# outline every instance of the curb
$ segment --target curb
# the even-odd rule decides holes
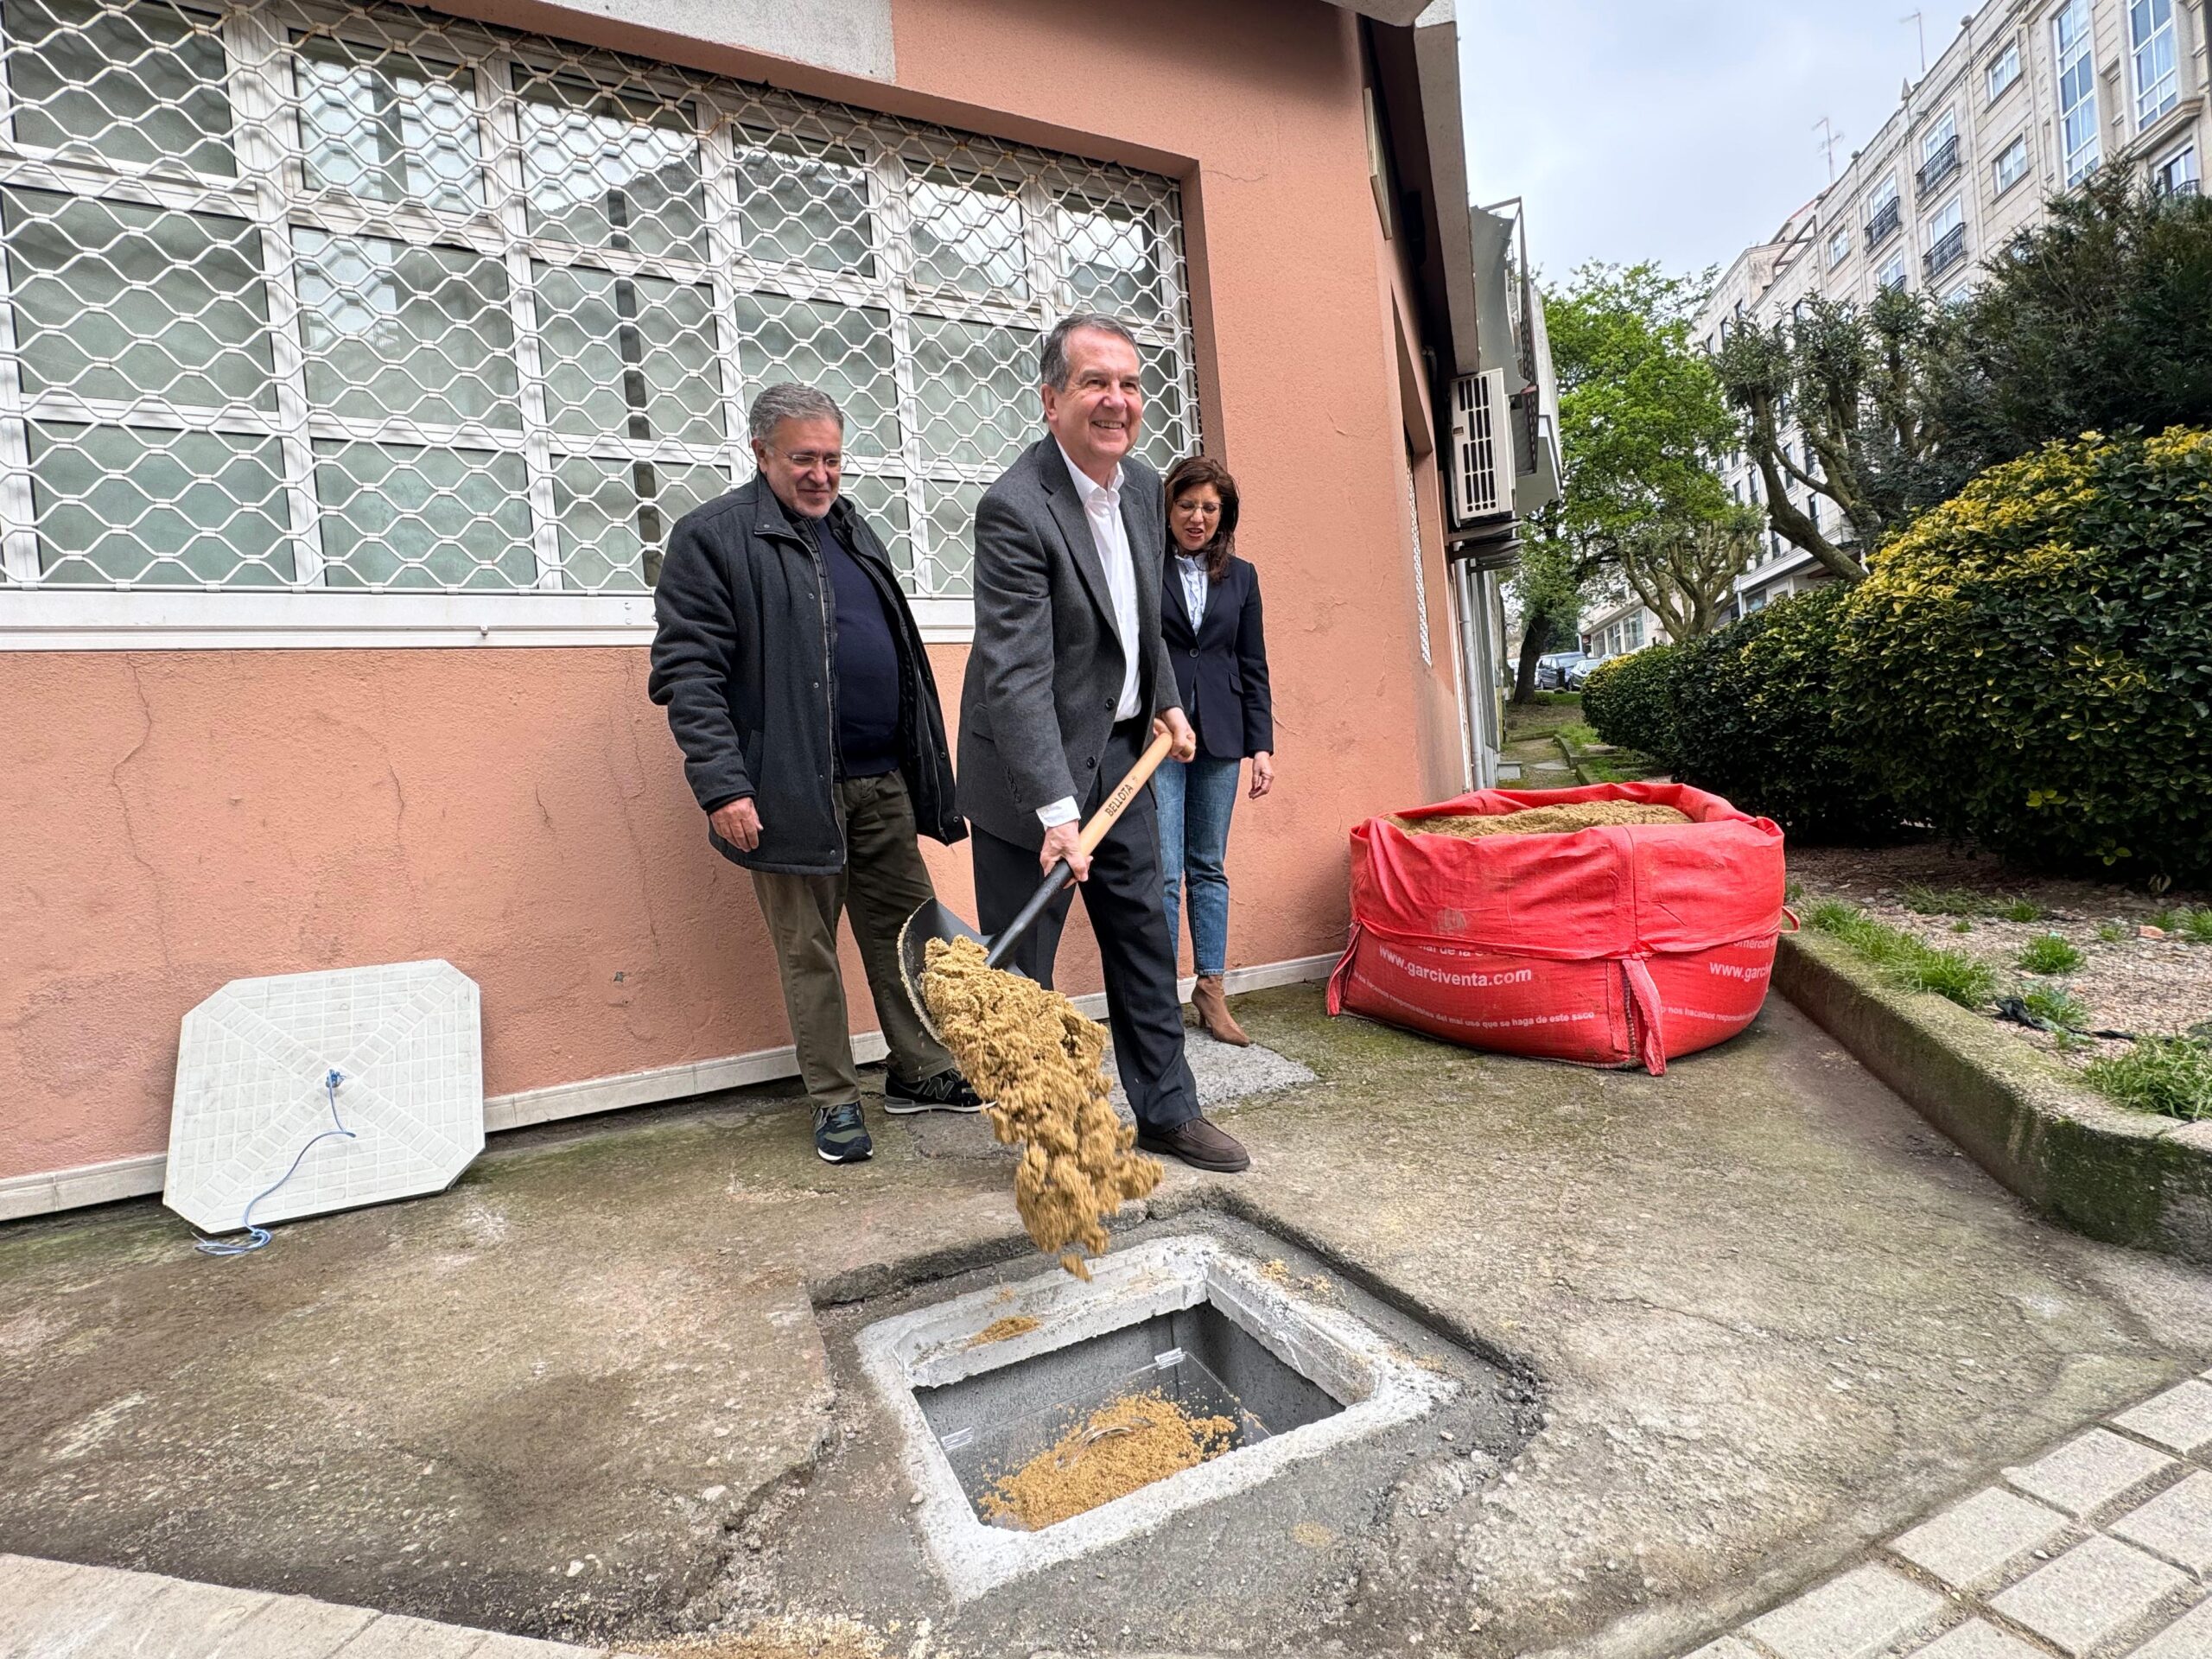
[[[2194,1122],[2120,1110],[2074,1081],[2062,1068],[1978,1016],[1930,994],[1891,989],[1846,944],[1808,933],[1781,938],[1773,975],[1776,988],[1997,1180],[2043,1213],[2093,1238],[2212,1265],[2212,1122]]]
[[[1567,763],[1571,773],[1580,785],[1587,786],[1592,784],[1593,780],[1585,769],[1583,763],[1573,748],[1564,739],[1554,733],[1553,736],[1553,742]]]

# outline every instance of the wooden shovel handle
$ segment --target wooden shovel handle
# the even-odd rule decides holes
[[[1129,772],[1081,830],[1077,843],[1085,855],[1092,853],[1173,747],[1173,737],[1164,730],[1155,737]]]

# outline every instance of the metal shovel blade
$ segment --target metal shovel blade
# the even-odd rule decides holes
[[[967,938],[988,949],[988,942],[982,934],[940,902],[933,899],[918,907],[902,925],[898,941],[900,979],[912,1006],[931,1035],[942,1043],[943,1038],[931,1016],[922,987],[927,963],[927,950],[931,940]]]

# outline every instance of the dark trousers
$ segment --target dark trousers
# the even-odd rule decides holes
[[[1058,894],[1013,950],[1006,964],[1047,988],[1074,891],[1080,891],[1100,948],[1112,1040],[1120,1077],[1141,1127],[1162,1132],[1199,1116],[1195,1084],[1185,1058],[1174,943],[1165,925],[1155,803],[1149,786],[1138,794],[1095,851],[1088,880]],[[992,938],[1011,920],[1043,878],[1037,852],[977,830],[970,832],[980,928]],[[1126,721],[1114,728],[1089,797],[1079,803],[1085,820],[1134,766],[1148,738],[1148,721]]]

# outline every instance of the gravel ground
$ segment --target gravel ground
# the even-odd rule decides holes
[[[1885,849],[1793,848],[1789,854],[1789,876],[1802,887],[1804,902],[1838,897],[1857,905],[1875,918],[1912,932],[1932,945],[1964,951],[1999,968],[2005,990],[2018,992],[2040,986],[2063,986],[2090,1008],[2090,1026],[2147,1035],[2178,1035],[2212,1020],[2212,945],[2156,936],[2152,921],[2159,912],[2212,904],[2212,895],[2172,893],[2154,896],[2113,885],[2024,874],[1989,858],[1971,856],[1934,845]],[[2024,899],[2044,912],[2038,921],[2015,921],[1986,915],[1930,914],[1910,907],[1906,896],[1915,887],[2001,902]],[[2073,972],[2044,976],[2024,972],[2017,965],[2021,952],[2037,936],[2059,933],[2083,954],[2085,963]],[[2021,1027],[2009,1027],[2024,1039],[2078,1066],[2102,1053],[2124,1052],[2131,1045],[2115,1040],[2069,1044],[2063,1052],[2052,1035]]]

